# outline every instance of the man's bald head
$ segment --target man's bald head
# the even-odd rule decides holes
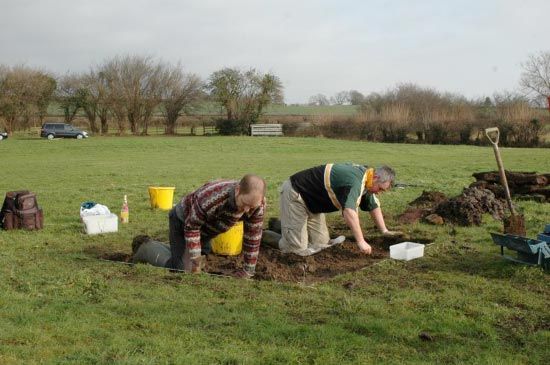
[[[244,213],[246,213],[261,206],[265,196],[266,190],[266,183],[261,177],[251,174],[246,174],[241,180],[235,190],[235,199],[238,210]]]
[[[256,175],[252,174],[247,174],[240,180],[239,185],[239,190],[240,194],[246,195],[253,194],[258,194],[264,197],[266,192],[266,184],[264,180],[260,177]]]

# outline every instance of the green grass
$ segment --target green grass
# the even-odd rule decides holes
[[[321,106],[299,105],[269,105],[266,111],[266,115],[323,115],[352,116],[358,113],[359,107],[355,105],[335,105]]]
[[[132,237],[139,233],[167,239],[167,213],[148,208],[147,185],[174,185],[177,197],[214,178],[237,178],[250,171],[261,175],[268,181],[268,216],[278,215],[277,187],[294,171],[330,161],[351,161],[392,165],[398,171],[398,181],[423,186],[390,192],[382,196],[382,205],[390,227],[395,227],[394,217],[425,189],[435,189],[453,195],[473,181],[472,172],[496,169],[493,153],[489,147],[381,144],[308,138],[190,137],[94,137],[87,140],[47,140],[17,137],[1,142],[2,172],[0,191],[28,188],[36,192],[45,214],[45,230],[37,232],[0,231],[0,364],[95,364],[99,363],[136,364],[278,364],[391,363],[506,364],[543,363],[550,358],[550,323],[548,273],[503,261],[488,235],[502,226],[487,215],[481,228],[435,227],[419,224],[400,228],[432,235],[436,243],[426,248],[425,258],[405,263],[386,260],[359,272],[347,274],[316,286],[235,280],[204,275],[176,275],[145,265],[131,267],[94,260],[93,251],[129,251]],[[117,213],[127,193],[130,206],[130,225],[121,226],[118,233],[95,236],[84,236],[78,214],[80,204],[88,199],[103,203]],[[549,172],[550,149],[501,149],[506,169]],[[529,236],[535,236],[550,219],[549,205],[519,202],[526,215]],[[362,214],[366,235],[374,233],[372,223]],[[435,339],[430,342],[419,339],[420,332],[427,332]],[[342,284],[353,281],[353,290],[346,289]],[[333,213],[328,222],[341,219]]]

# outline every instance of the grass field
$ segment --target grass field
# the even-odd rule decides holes
[[[452,196],[473,181],[472,172],[496,169],[493,154],[489,147],[382,144],[307,138],[202,137],[95,137],[80,141],[15,137],[0,143],[2,166],[0,192],[25,188],[35,191],[46,215],[43,232],[0,231],[0,364],[288,364],[406,363],[467,364],[543,364],[550,358],[550,299],[549,274],[536,268],[517,265],[501,260],[488,232],[500,230],[501,224],[487,215],[481,228],[418,225],[397,227],[393,218],[424,190],[439,190]],[[175,185],[177,197],[214,178],[237,178],[250,171],[261,175],[268,181],[268,217],[278,215],[277,187],[295,171],[330,161],[352,161],[376,164],[386,163],[397,169],[398,181],[420,186],[383,194],[382,203],[389,227],[425,233],[434,237],[434,244],[426,248],[425,258],[404,263],[388,260],[315,286],[239,280],[201,275],[176,275],[143,264],[133,267],[96,260],[93,254],[97,249],[129,252],[132,237],[140,233],[167,239],[167,213],[149,209],[147,185]],[[120,227],[118,233],[95,236],[84,236],[78,214],[81,202],[92,200],[107,205],[118,214],[125,193],[129,196],[130,224]],[[501,149],[506,169],[549,172],[550,149]],[[550,219],[550,206],[529,202],[518,202],[527,219],[528,235],[535,236]],[[367,237],[375,232],[371,221],[361,215]],[[433,341],[424,341],[418,335],[426,331]],[[329,223],[341,218],[331,214]]]

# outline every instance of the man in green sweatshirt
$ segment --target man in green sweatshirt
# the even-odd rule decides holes
[[[304,170],[293,175],[283,183],[280,203],[281,225],[281,236],[277,246],[284,252],[290,252],[304,256],[310,255],[330,246],[345,241],[343,236],[330,240],[324,213],[340,211],[347,225],[351,230],[359,248],[366,254],[372,254],[372,248],[365,239],[359,222],[358,208],[369,212],[379,230],[384,234],[393,234],[386,227],[377,195],[390,189],[395,177],[395,172],[388,166],[373,168],[351,163],[341,163],[323,165]],[[266,240],[269,235],[265,230]]]

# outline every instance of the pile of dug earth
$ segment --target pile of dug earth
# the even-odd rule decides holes
[[[451,198],[440,192],[434,191],[423,191],[420,197],[409,203],[408,208],[398,217],[398,221],[403,224],[410,224],[420,221],[438,225],[448,223],[464,226],[481,225],[483,214],[490,213],[494,219],[501,220],[508,215],[504,189],[500,182],[498,171],[491,172],[482,172],[472,174],[477,179],[458,196]],[[510,187],[511,193],[514,197],[523,198],[527,195],[531,199],[541,202],[550,202],[550,187],[548,183],[550,179],[550,174],[542,174],[519,172],[506,172],[507,179]]]
[[[532,200],[543,203],[550,203],[550,173],[540,174],[533,172],[515,172],[507,171],[505,172],[511,195],[517,199],[528,200]],[[504,188],[500,183],[499,173],[496,171],[482,172],[472,174],[477,181],[469,185],[472,187],[484,188],[492,191],[498,198],[505,198]]]

